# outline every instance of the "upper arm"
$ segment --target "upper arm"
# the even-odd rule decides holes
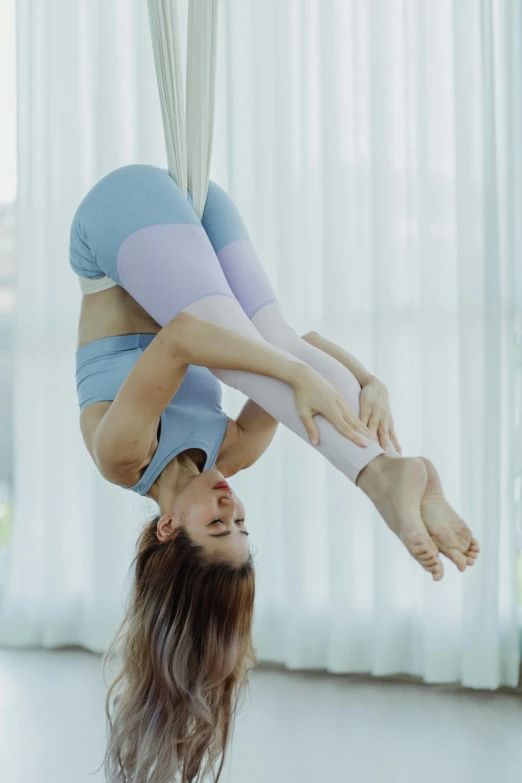
[[[244,442],[243,438],[244,432],[235,420],[228,417],[226,437],[215,463],[215,468],[219,470],[226,478],[233,476],[246,467],[245,461]]]
[[[133,366],[119,390],[117,395],[98,425],[94,439],[94,450],[100,470],[110,473],[119,468],[129,469],[142,467],[148,457],[159,416],[171,401],[183,382],[188,366],[176,353],[167,333],[161,330],[146,348]]]
[[[215,467],[221,471],[226,478],[232,476],[254,464],[268,447],[274,436],[279,422],[271,416],[253,401],[249,399],[245,404],[240,414],[236,420],[228,418],[228,426],[230,430],[230,438],[227,432],[227,439],[226,444],[216,460]]]
[[[239,432],[237,454],[238,470],[242,470],[254,464],[266,450],[275,436],[279,422],[250,398],[245,404],[236,421]]]

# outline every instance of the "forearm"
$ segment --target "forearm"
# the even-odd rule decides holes
[[[278,379],[292,385],[303,363],[294,358],[290,359],[276,347],[270,346],[261,338],[257,341],[238,332],[186,313],[181,313],[164,327],[162,332],[178,358],[182,357],[186,363],[216,369],[245,371]]]
[[[349,370],[355,377],[361,386],[365,386],[374,377],[355,357],[339,346],[316,332],[310,332],[303,336],[302,339],[320,349],[334,358]]]
[[[239,391],[258,405],[309,445],[310,441],[296,405],[295,391],[289,384],[272,377],[268,377],[252,372],[216,368],[210,371],[223,383]],[[317,414],[314,418],[320,437],[320,444],[315,448],[354,483],[360,471],[376,456],[385,452],[369,437],[367,447],[363,448],[342,434],[324,416]],[[226,327],[232,326],[236,331],[250,336],[253,341],[258,341],[256,329],[266,341],[275,346],[257,326],[258,320],[249,320],[245,313],[226,298],[221,302],[207,296],[189,307],[200,310],[193,315],[215,323],[217,318],[224,318],[220,322]],[[335,387],[334,377],[342,376],[338,389],[354,412],[358,415],[358,403],[361,389],[359,384],[351,372],[330,356],[302,340],[294,332],[293,339],[320,359],[316,371],[326,376],[320,369],[332,365],[332,382]],[[305,363],[306,356],[290,354],[281,343],[276,346],[289,360],[291,356]]]

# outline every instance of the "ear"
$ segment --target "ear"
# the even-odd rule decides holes
[[[181,519],[178,512],[170,512],[162,515],[159,520],[157,526],[157,536],[160,541],[165,541],[171,536],[175,528],[181,524]]]

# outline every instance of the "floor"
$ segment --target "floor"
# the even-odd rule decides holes
[[[522,780],[522,696],[518,693],[458,691],[449,686],[424,686],[416,684],[259,668],[251,673],[251,686],[236,724],[232,751],[220,783],[436,783],[511,783]],[[103,771],[93,774],[103,759],[105,735],[104,690],[100,657],[75,648],[55,652],[0,650],[0,780],[4,783],[85,783],[104,780]]]

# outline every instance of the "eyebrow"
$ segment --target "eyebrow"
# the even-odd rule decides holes
[[[221,537],[231,535],[231,531],[227,531],[217,534],[209,534],[211,533],[207,534],[212,537]],[[245,535],[247,535],[248,534],[244,531],[240,531]]]

